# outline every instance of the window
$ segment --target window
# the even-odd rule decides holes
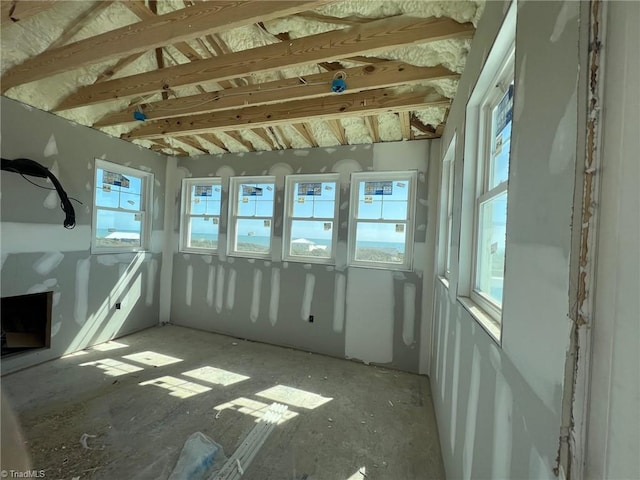
[[[150,208],[152,195],[153,174],[96,159],[95,164],[95,190],[93,216],[93,229],[92,252],[99,253],[143,250],[148,247],[151,224]]]
[[[217,251],[218,245],[222,187],[220,178],[190,178],[182,180],[182,212],[180,246],[181,251],[197,253],[208,253]]]
[[[354,173],[351,177],[351,198],[349,236],[349,265],[410,270],[412,265],[413,235],[417,172],[412,171],[404,172],[378,172]]]
[[[275,190],[275,177],[269,176],[261,177],[234,177],[230,179],[229,247],[228,251],[230,255],[261,258],[269,258],[271,254]]]
[[[339,195],[339,174],[325,174],[323,175],[294,175],[286,177],[285,196],[286,200],[285,209],[283,256],[285,260],[315,263],[335,263],[335,247],[337,242]]]
[[[449,279],[450,273],[452,251],[451,246],[453,217],[454,171],[454,163],[456,143],[456,136],[455,133],[448,147],[443,160],[442,169],[440,199],[439,246],[441,253],[439,264],[439,271],[445,278]]]
[[[476,186],[467,197],[466,209],[469,213],[467,220],[471,229],[468,233],[466,244],[470,249],[465,253],[468,257],[468,283],[462,291],[468,290],[468,297],[497,323],[501,322],[505,263],[508,185],[514,93],[515,21],[515,8],[512,8],[505,21],[505,27],[501,32],[480,76],[468,104],[466,131],[467,143],[465,157],[478,160],[465,165],[465,182]]]

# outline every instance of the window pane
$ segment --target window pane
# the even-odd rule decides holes
[[[191,202],[190,205],[190,213],[195,214],[220,216],[221,195],[221,187],[218,185],[192,185],[190,193]]]
[[[480,205],[478,257],[477,261],[476,290],[480,291],[492,299],[497,305],[502,305],[506,234],[506,217],[507,193],[505,192],[487,201]]]
[[[141,210],[141,196],[138,194],[132,194],[120,192],[120,208],[132,210]]]
[[[241,252],[268,253],[270,250],[271,234],[271,219],[260,220],[248,219],[237,219],[236,242],[236,251]]]
[[[494,109],[492,115],[491,161],[490,172],[489,188],[490,190],[504,181],[508,180],[512,120],[513,110],[513,93],[514,87],[512,82],[499,104]]]
[[[95,234],[96,242],[96,246],[105,247],[118,246],[139,247],[141,243],[142,214],[138,213],[128,212],[113,211],[98,209],[96,213],[96,230]]]
[[[238,185],[238,216],[262,216],[269,217],[273,215],[274,185],[271,183],[250,183]]]
[[[188,245],[189,247],[217,249],[218,245],[219,223],[218,217],[198,217],[189,219],[189,230]]]
[[[333,222],[315,221],[304,221],[292,220],[291,233],[290,255],[295,256],[309,256],[325,258],[330,258],[331,254],[333,230]]]
[[[365,181],[359,183],[358,208],[358,218],[365,219],[406,220],[407,216],[409,188],[408,181]]]
[[[406,241],[406,232],[407,228],[405,223],[391,224],[365,223],[359,221],[356,226],[356,237],[355,260],[362,261],[379,262],[401,264],[404,262],[404,258]]]
[[[293,216],[307,218],[333,218],[335,209],[336,182],[295,182],[293,196]]]

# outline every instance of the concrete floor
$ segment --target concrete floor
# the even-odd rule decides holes
[[[33,460],[33,468],[46,470],[46,479],[165,479],[171,473],[184,442],[191,433],[201,431],[223,446],[229,457],[253,427],[262,410],[274,401],[288,403],[292,417],[275,428],[242,478],[250,480],[342,480],[379,479],[400,480],[445,478],[429,386],[425,377],[174,326],[149,329],[91,349],[3,377],[2,390],[18,413]],[[95,435],[86,439],[87,449],[81,445],[82,434]]]

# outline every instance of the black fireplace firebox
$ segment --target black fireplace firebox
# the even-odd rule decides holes
[[[51,333],[51,316],[53,291],[38,293],[0,298],[1,352],[2,357],[27,351],[50,347]]]

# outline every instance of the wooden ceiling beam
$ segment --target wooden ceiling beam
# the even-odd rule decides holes
[[[344,30],[328,32],[247,50],[167,68],[161,72],[152,71],[81,88],[61,102],[57,110],[72,108],[127,97],[149,94],[177,87],[194,85],[206,81],[228,80],[252,73],[277,71],[289,67],[380,51],[397,46],[455,38],[467,38],[472,36],[474,29],[471,23],[461,24],[447,18],[427,19],[407,17],[396,17],[389,19],[384,19]]]
[[[0,23],[3,27],[13,23],[25,20],[39,13],[56,6],[57,0],[40,1],[14,0],[2,0],[0,3]]]
[[[218,137],[212,133],[205,133],[207,132],[197,135],[200,137],[216,146],[222,150],[226,153],[230,152],[229,151],[229,150],[224,142]]]
[[[333,24],[340,25],[353,25],[370,23],[376,19],[354,16],[342,17],[329,16],[320,14],[315,12],[309,11],[310,12],[299,13],[295,15],[320,22]]]
[[[400,123],[402,138],[405,140],[411,140],[412,136],[410,121],[410,111],[404,111],[398,113]]]
[[[153,102],[139,106],[149,120],[155,120],[215,111],[246,106],[261,105],[293,100],[335,96],[329,87],[334,75],[331,71],[302,77],[280,80],[199,95],[183,97],[161,102]],[[355,67],[344,70],[347,77],[347,92],[366,90],[419,83],[428,80],[444,78],[457,78],[458,76],[444,67],[418,67],[401,62],[392,61],[381,64]],[[96,121],[94,126],[101,127],[133,122],[134,107],[130,107],[118,112],[113,112]]]
[[[83,29],[88,22],[98,15],[113,3],[113,0],[99,0],[72,21],[55,41],[51,43],[47,49],[50,50],[65,44],[81,30]]]
[[[223,131],[283,124],[305,122],[311,118],[322,119],[333,119],[346,116],[360,116],[373,115],[386,112],[397,112],[428,108],[432,106],[448,105],[450,100],[441,96],[429,87],[419,87],[410,92],[399,94],[392,89],[381,89],[358,93],[337,95],[320,99],[298,100],[265,106],[249,107],[218,112],[214,115],[206,114],[148,122],[128,133],[122,135],[123,139],[152,138],[168,135],[180,135],[211,131]]]
[[[265,126],[265,131],[269,131],[273,138],[275,143],[277,144],[277,148],[280,149],[284,149],[285,147],[280,141],[274,127],[269,126]]]
[[[100,74],[99,74],[94,83],[94,84],[108,80],[121,70],[125,68],[136,61],[141,57],[145,55],[148,52],[142,52],[131,55],[119,60],[116,64],[106,69]]]
[[[144,20],[133,25],[123,27],[42,53],[10,69],[2,78],[2,92],[12,87],[92,64],[117,58],[183,41],[190,40],[204,35],[232,29],[243,25],[290,15],[320,6],[327,1],[246,1],[242,2],[220,1],[199,3],[194,6]]]
[[[179,137],[173,137],[174,139],[183,143],[203,153],[207,154],[211,153],[208,150],[203,147],[202,146],[197,140],[197,139],[191,136],[181,136]]]
[[[276,149],[280,149],[280,147],[269,135],[264,128],[255,128],[250,130],[252,131],[252,132],[273,148]]]
[[[252,143],[241,136],[240,132],[233,130],[229,130],[231,131],[224,131],[224,133],[242,145],[250,151],[255,151],[255,147]]]
[[[277,130],[283,143],[284,143],[284,148],[289,149],[293,148],[292,147],[291,141],[289,139],[286,135],[283,128],[280,126],[276,126],[272,128],[276,130]]]
[[[347,145],[348,143],[345,130],[341,123],[339,119],[327,119],[325,122],[341,145]]]
[[[309,145],[317,148],[318,144],[314,137],[310,128],[304,123],[295,123],[291,125],[303,138]]]
[[[410,125],[418,130],[423,134],[432,135],[436,133],[435,129],[432,127],[423,123],[419,119],[412,115],[410,119]]]
[[[159,138],[151,141],[155,144],[158,145],[160,149],[167,149],[176,152],[180,155],[187,156],[189,155],[188,152],[183,149],[179,147],[176,147],[172,145],[163,139]]]
[[[366,125],[368,129],[373,142],[376,143],[380,142],[379,129],[379,125],[377,117],[373,116],[365,116],[364,119]]]

